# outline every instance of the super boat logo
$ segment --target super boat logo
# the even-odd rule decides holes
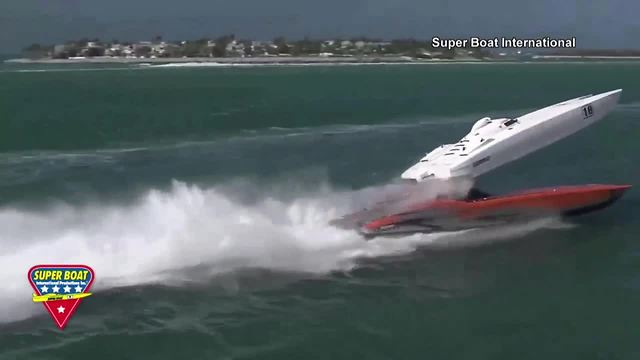
[[[53,319],[59,329],[63,329],[76,310],[81,301],[92,294],[89,291],[95,277],[94,272],[89,266],[83,265],[36,265],[29,270],[28,277],[30,283],[34,291],[32,297],[32,301],[37,303],[41,302]]]

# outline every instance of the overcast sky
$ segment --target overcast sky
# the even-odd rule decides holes
[[[447,37],[462,36],[576,36],[578,47],[609,47],[640,48],[640,0],[634,0],[360,0],[84,0],[0,0],[0,52],[13,52],[33,42],[52,43],[83,37],[98,37],[102,39],[143,40],[159,34],[166,39],[188,39],[234,33],[238,36],[267,40],[280,34],[292,38],[313,37],[317,38],[357,36],[361,35],[384,38],[413,37],[429,39],[433,36]]]

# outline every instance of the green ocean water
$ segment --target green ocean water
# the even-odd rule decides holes
[[[516,116],[569,98],[623,88],[620,103],[609,117],[582,132],[483,177],[477,185],[493,194],[540,186],[591,183],[639,184],[640,62],[580,62],[571,63],[510,63],[349,66],[233,67],[178,67],[0,64],[0,264],[4,265],[0,302],[0,359],[57,359],[84,356],[100,359],[280,359],[365,357],[375,359],[637,359],[640,355],[640,310],[640,222],[636,213],[640,198],[635,188],[609,209],[571,221],[555,219],[451,236],[425,235],[367,241],[353,233],[329,227],[326,222],[354,208],[386,188],[399,174],[434,146],[461,138],[475,121],[484,116]],[[65,330],[59,331],[40,305],[32,303],[26,275],[31,265],[56,262],[88,264],[96,270],[95,294],[83,302]]]

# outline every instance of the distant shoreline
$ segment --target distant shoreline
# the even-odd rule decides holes
[[[400,56],[366,57],[322,57],[318,56],[296,57],[275,56],[273,57],[199,57],[177,58],[142,58],[108,57],[78,58],[70,59],[54,59],[50,58],[40,59],[32,59],[22,58],[5,60],[5,63],[30,64],[143,64],[148,63],[155,64],[178,63],[208,63],[231,64],[341,64],[356,63],[360,64],[367,63],[411,63],[450,62],[473,61],[478,62],[483,60],[470,58],[448,59],[417,59],[408,57]]]
[[[506,59],[495,58],[479,59],[475,58],[431,59],[424,59],[401,56],[357,56],[333,57],[313,56],[233,57],[209,57],[143,58],[121,57],[96,57],[61,59],[46,58],[40,59],[17,58],[4,60],[4,63],[13,64],[142,64],[151,64],[155,65],[170,64],[251,65],[318,65],[325,64],[329,65],[336,64],[418,64],[441,63],[499,63],[554,62],[566,60],[570,61],[589,60],[640,60],[640,56],[592,56],[570,55],[535,55],[530,58],[522,59],[504,58]]]

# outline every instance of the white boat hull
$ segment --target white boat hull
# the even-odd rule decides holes
[[[534,152],[570,135],[604,118],[617,105],[622,89],[595,95],[591,95],[569,100],[537,110],[514,119],[496,119],[484,118],[475,123],[471,132],[456,143],[443,145],[435,149],[402,174],[402,178],[414,180],[418,182],[434,178],[446,179],[456,177],[469,177],[474,178]]]

